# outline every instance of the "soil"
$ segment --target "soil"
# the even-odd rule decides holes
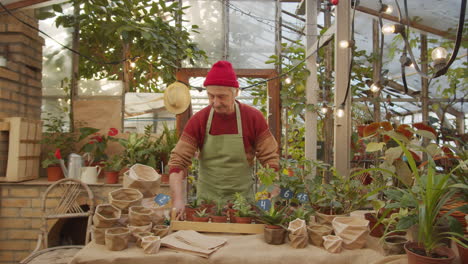
[[[425,251],[424,249],[414,248],[409,248],[409,250],[416,254],[423,256],[427,256]],[[438,254],[439,253],[434,252],[429,256],[427,257],[435,258],[445,259],[448,258],[447,256]]]

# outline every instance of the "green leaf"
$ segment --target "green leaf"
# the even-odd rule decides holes
[[[366,152],[372,152],[381,151],[385,145],[385,143],[381,142],[370,142],[366,147]]]
[[[398,147],[400,146],[396,147],[390,148],[385,151],[385,159],[387,162],[391,163],[398,158],[400,158],[403,152],[401,148],[402,147]]]
[[[62,6],[59,4],[54,4],[53,6],[52,4],[52,8],[55,12],[62,13],[63,13]]]
[[[414,131],[414,133],[422,137],[434,140],[436,140],[436,136],[431,132],[426,130],[422,130],[421,129]]]
[[[396,229],[401,230],[405,230],[418,223],[418,216],[416,215],[409,215],[401,218],[398,222],[396,226]]]
[[[45,12],[41,12],[37,14],[36,13],[36,18],[40,20],[44,20],[50,18],[55,17],[55,14],[52,12],[47,12],[43,11]]]

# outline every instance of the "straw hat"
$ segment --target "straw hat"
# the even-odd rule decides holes
[[[164,103],[167,110],[172,113],[177,114],[183,113],[189,106],[191,102],[191,98],[189,90],[187,86],[180,82],[176,81],[167,87],[164,93]]]

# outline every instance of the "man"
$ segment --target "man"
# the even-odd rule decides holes
[[[278,145],[270,131],[265,119],[259,110],[234,100],[239,93],[239,86],[236,75],[229,61],[217,61],[208,73],[204,84],[206,88],[209,100],[209,105],[198,112],[190,118],[176,146],[173,150],[169,161],[170,173],[170,185],[173,201],[173,207],[177,208],[178,218],[182,218],[185,207],[182,181],[185,176],[185,172],[197,150],[199,150],[199,176],[197,186],[197,198],[214,200],[221,199],[231,199],[237,191],[247,197],[254,198],[252,167],[256,156],[261,164],[279,170],[279,156],[277,152]]]

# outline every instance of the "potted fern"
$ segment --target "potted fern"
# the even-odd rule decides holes
[[[254,213],[251,208],[250,204],[244,196],[240,193],[235,193],[235,198],[234,202],[233,209],[237,210],[234,215],[234,221],[235,223],[239,223],[250,224],[252,221]]]
[[[211,215],[211,218],[212,222],[222,223],[226,223],[227,221],[226,209],[224,206],[224,202],[221,200],[217,200],[216,202],[216,206],[214,211]]]

